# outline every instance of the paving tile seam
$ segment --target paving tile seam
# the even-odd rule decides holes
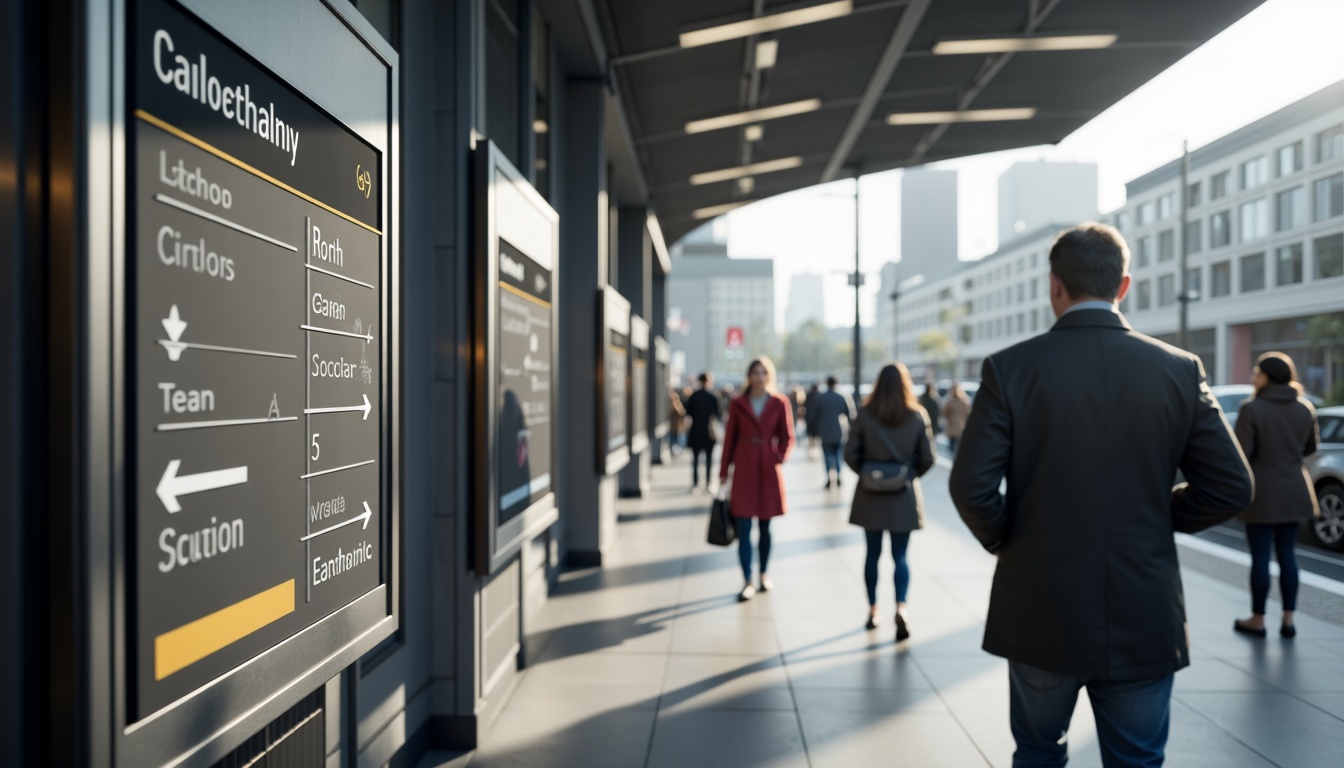
[[[1279,764],[1244,741],[1235,734],[1228,730],[1188,702],[1183,700],[1180,693],[1173,693],[1172,700],[1209,724],[1216,730],[1222,733],[1251,752],[1277,768],[1282,768]]]
[[[983,747],[974,737],[966,725],[946,700],[942,692],[929,675],[917,658],[911,655],[911,662],[925,679],[931,690],[964,735],[984,761],[986,766],[993,768],[994,763]]]

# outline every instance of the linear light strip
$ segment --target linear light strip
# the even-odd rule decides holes
[[[892,113],[887,116],[886,121],[888,125],[911,125],[1024,120],[1032,119],[1037,113],[1036,108],[1014,108],[1010,109],[995,109],[904,113]]]
[[[810,99],[693,121],[686,123],[684,129],[687,134],[694,134],[719,129],[744,125],[755,122],[802,114],[818,110],[821,106],[821,99]]]
[[[753,175],[796,168],[803,164],[803,159],[800,155],[773,160],[761,162],[734,168],[724,169],[696,174],[691,176],[689,181],[694,186],[698,186],[718,182],[731,180]]]
[[[682,33],[678,36],[681,48],[690,48],[779,30],[846,16],[853,11],[853,0],[839,0],[810,7]]]
[[[702,220],[716,217],[735,209],[757,201],[753,200],[743,200],[730,203],[697,209],[692,212],[692,217],[696,220]]]
[[[950,55],[979,54],[1099,49],[1110,47],[1119,37],[1115,34],[1087,34],[1080,35],[1023,36],[1019,37],[962,39],[939,40],[932,48],[933,55]]]

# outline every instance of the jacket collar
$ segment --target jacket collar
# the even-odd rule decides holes
[[[1298,393],[1296,389],[1287,384],[1268,384],[1258,393],[1253,398],[1281,402],[1290,402],[1295,401],[1298,397]]]
[[[1129,331],[1133,329],[1120,313],[1101,309],[1083,309],[1066,313],[1057,319],[1050,331],[1089,327],[1095,327]]]
[[[766,401],[759,417],[755,412],[750,403],[750,395],[745,391],[740,395],[733,399],[733,406],[747,415],[754,420],[758,422],[772,406],[777,397],[771,392],[766,392]]]

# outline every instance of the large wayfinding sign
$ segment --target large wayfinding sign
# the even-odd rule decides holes
[[[129,474],[127,616],[128,721],[142,719],[192,694],[389,582],[385,418],[387,330],[384,165],[379,151],[193,16],[167,0],[142,0],[134,5],[130,29],[127,116],[127,337]],[[309,642],[336,645],[364,629],[354,626]]]

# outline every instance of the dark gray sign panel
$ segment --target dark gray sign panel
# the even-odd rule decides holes
[[[669,394],[670,380],[670,345],[662,336],[656,336],[653,340],[653,361],[652,384],[654,396],[653,404],[654,437],[659,438],[665,437],[670,428],[669,414],[670,406]]]
[[[631,316],[631,344],[630,403],[630,444],[632,453],[642,453],[648,446],[649,387],[650,329],[648,322],[638,316]]]
[[[136,721],[175,702],[386,583],[382,438],[384,411],[382,161],[379,152],[185,11],[164,0],[143,0],[132,10],[128,107],[130,359],[132,488],[129,545],[129,715]]]
[[[509,522],[552,490],[552,405],[554,394],[552,383],[552,274],[505,240],[501,239],[498,291],[499,321],[498,363],[499,411],[497,430],[497,448],[499,525]]]
[[[608,475],[614,474],[630,461],[630,426],[629,422],[630,392],[628,384],[630,375],[631,327],[630,303],[615,289],[607,286],[599,290],[597,298],[600,308],[598,325],[600,358],[598,397],[598,452],[597,460],[599,471]]]

